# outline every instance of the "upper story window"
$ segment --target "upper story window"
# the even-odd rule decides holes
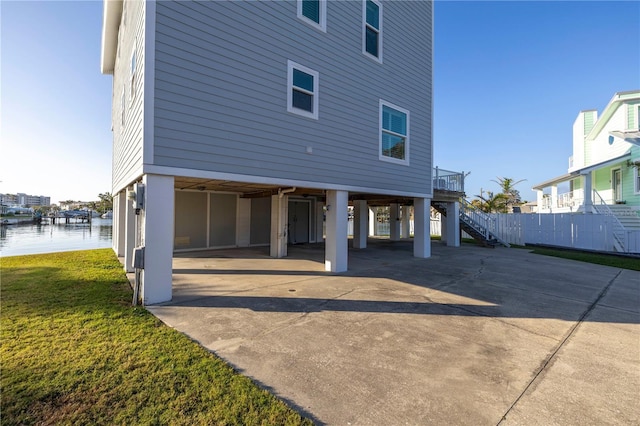
[[[640,194],[640,165],[636,165],[634,169],[634,190],[635,194]]]
[[[363,0],[363,53],[368,56],[373,58],[382,63],[382,5],[379,1],[373,0]]]
[[[292,61],[288,61],[288,86],[287,99],[288,111],[297,114],[314,119],[318,119],[318,101],[319,73]]]
[[[326,33],[326,0],[297,0],[297,17],[314,27]]]
[[[409,121],[410,115],[409,111],[387,102],[380,100],[380,135],[379,142],[380,146],[379,159],[409,165]]]
[[[130,81],[130,99],[133,99],[135,97],[136,89],[136,81],[137,53],[136,44],[134,41],[134,46],[131,58]]]

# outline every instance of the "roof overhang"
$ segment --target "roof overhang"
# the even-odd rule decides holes
[[[640,130],[634,130],[632,131],[610,131],[609,134],[613,136],[621,139],[626,142],[634,144],[640,146]]]
[[[617,157],[579,169],[543,182],[532,187],[533,190],[542,190],[547,187],[556,185],[560,183],[568,181],[582,175],[584,175],[601,168],[621,162],[631,157],[631,152],[626,153]]]
[[[101,55],[101,72],[104,74],[113,74],[117,50],[118,38],[118,33],[121,17],[123,4],[122,0],[104,0],[103,5],[103,21],[102,32]]]
[[[640,90],[634,90],[632,91],[620,92],[616,93],[605,108],[602,114],[598,119],[593,127],[586,137],[585,140],[594,140],[600,133],[619,107],[625,102],[640,99]]]

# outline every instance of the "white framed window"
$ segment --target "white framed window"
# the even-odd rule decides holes
[[[640,194],[640,165],[636,165],[634,169],[634,193],[636,194]]]
[[[134,99],[136,92],[136,79],[137,57],[137,38],[135,42],[134,40],[134,45],[131,57],[130,70],[130,99]]]
[[[380,100],[379,107],[379,159],[396,163],[408,165],[409,161],[410,135],[409,136],[410,122],[410,111],[385,101]]]
[[[306,23],[319,30],[326,32],[326,8],[327,0],[297,0],[297,17]]]
[[[363,53],[367,56],[376,60],[377,61],[382,63],[382,25],[383,21],[382,16],[382,3],[377,0],[363,0],[363,28],[362,43]]]
[[[319,76],[318,72],[289,60],[288,65],[287,109],[286,111],[318,120]]]

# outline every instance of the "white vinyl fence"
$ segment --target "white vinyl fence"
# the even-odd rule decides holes
[[[617,251],[614,242],[614,225],[612,216],[593,214],[559,213],[557,214],[491,214],[494,219],[494,227],[493,232],[500,238],[509,243],[518,245],[533,244],[550,245],[571,248],[601,251]],[[624,253],[640,253],[640,230],[629,230],[624,232],[622,244]]]

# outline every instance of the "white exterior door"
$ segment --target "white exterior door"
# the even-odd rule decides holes
[[[613,201],[615,202],[622,201],[622,188],[621,169],[613,169],[612,172],[612,185]]]

